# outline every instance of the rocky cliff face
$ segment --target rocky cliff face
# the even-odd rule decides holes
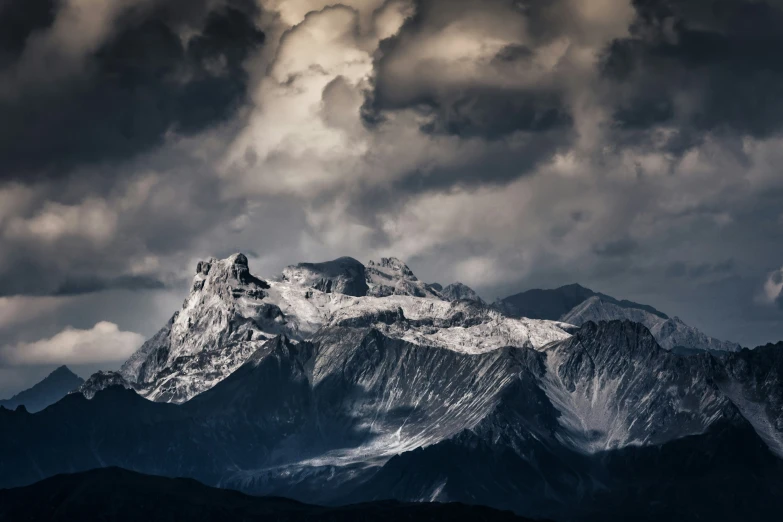
[[[303,263],[287,267],[283,272],[281,279],[290,283],[315,289],[325,293],[338,293],[357,297],[367,295],[368,290],[367,277],[364,265],[351,257],[344,257],[333,261],[322,263]]]

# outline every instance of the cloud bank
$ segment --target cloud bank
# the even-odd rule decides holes
[[[771,271],[783,261],[782,105],[780,101],[783,4],[777,1],[586,0],[385,0],[330,2],[318,0],[127,0],[86,5],[82,0],[35,0],[0,4],[0,131],[0,297],[37,301],[96,303],[119,314],[122,304],[99,296],[142,292],[179,294],[197,258],[252,250],[255,270],[269,276],[288,263],[349,255],[362,259],[391,254],[407,259],[423,279],[464,280],[491,298],[527,288],[578,282],[678,314],[711,334],[751,344],[774,339],[783,322],[756,298]],[[166,317],[124,311],[148,334]],[[62,329],[70,311],[55,308],[42,312]],[[7,336],[27,335],[16,318]]]
[[[144,341],[144,337],[136,333],[120,331],[117,325],[109,322],[98,322],[93,328],[84,330],[67,328],[50,338],[28,343],[20,343],[14,346],[4,346],[0,352],[0,358],[5,364],[14,365],[70,364],[74,365],[98,363],[114,363],[126,360]]]

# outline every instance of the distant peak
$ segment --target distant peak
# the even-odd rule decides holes
[[[208,275],[213,266],[218,263],[228,266],[236,265],[242,267],[248,268],[248,260],[247,256],[241,253],[236,253],[224,259],[211,258],[207,260],[202,260],[197,263],[196,270],[196,274]]]
[[[378,262],[370,260],[367,267],[372,267],[386,271],[396,272],[403,276],[403,278],[415,281],[417,281],[417,278],[407,264],[398,258],[394,257],[383,257]]]
[[[568,289],[579,290],[583,290],[588,292],[592,292],[594,291],[578,283],[573,283],[565,285],[564,285],[558,288],[562,290]]]
[[[449,301],[466,300],[476,301],[482,303],[484,302],[474,290],[468,286],[460,282],[456,282],[449,285],[441,290],[442,296]]]
[[[70,375],[76,376],[76,374],[65,365],[60,366],[50,373],[50,376],[59,375],[67,375],[72,376]]]
[[[236,253],[227,259],[234,264],[247,267],[248,265],[248,258],[244,254],[240,253]]]

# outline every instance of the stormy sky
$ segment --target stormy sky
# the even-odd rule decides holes
[[[271,278],[286,264],[350,255],[364,261],[386,254],[404,258],[423,281],[466,282],[489,300],[530,288],[553,287],[576,282],[608,294],[652,305],[717,337],[750,346],[783,339],[783,33],[783,0],[283,0],[0,0],[0,397],[21,389],[64,362],[84,376],[97,368],[114,368],[181,305],[198,259],[241,251],[248,255],[254,274]]]

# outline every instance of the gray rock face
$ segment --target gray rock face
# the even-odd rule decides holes
[[[83,394],[86,398],[91,399],[99,392],[112,387],[121,387],[132,391],[134,388],[125,378],[121,373],[110,371],[100,371],[90,376],[83,384],[76,389],[75,393]]]
[[[282,275],[283,280],[296,284],[316,289],[325,293],[339,293],[352,296],[366,296],[368,291],[365,268],[359,261],[349,257],[343,257],[332,261],[321,263],[302,263],[285,268]]]
[[[712,370],[719,387],[749,421],[760,436],[775,454],[783,459],[783,342],[757,347],[752,350],[744,349],[739,352],[727,354],[724,358],[710,360]]]
[[[379,262],[371,261],[367,264],[366,270],[369,289],[368,296],[383,297],[394,295],[407,295],[417,297],[427,297],[440,298],[439,292],[433,287],[420,281],[406,264],[397,258],[392,257],[388,258],[382,258]]]
[[[149,340],[122,366],[119,374],[141,394],[153,400],[169,402],[182,402],[211,387],[236,369],[269,338],[287,331],[284,313],[275,305],[264,300],[271,285],[250,273],[246,256],[236,254],[224,260],[213,259],[198,263],[191,291],[183,306],[158,333]]]
[[[656,445],[685,435],[702,433],[718,419],[736,420],[736,412],[731,403],[712,383],[710,373],[697,363],[661,349],[647,328],[640,323],[613,321],[597,323],[587,322],[569,339],[547,349],[549,373],[545,387],[547,394],[561,413],[560,422],[564,429],[560,436],[575,449],[592,452],[631,445]]]
[[[480,303],[484,303],[483,299],[472,289],[462,283],[458,282],[449,285],[440,292],[443,298],[449,301],[466,300],[475,301]]]

